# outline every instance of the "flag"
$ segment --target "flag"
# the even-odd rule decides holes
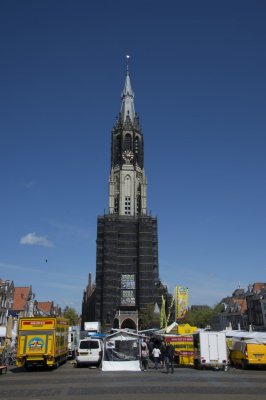
[[[165,328],[166,326],[166,313],[165,309],[166,303],[165,299],[162,295],[162,301],[160,317],[160,328]]]

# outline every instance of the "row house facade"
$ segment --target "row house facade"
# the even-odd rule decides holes
[[[253,329],[258,331],[262,330],[266,330],[266,283],[255,283],[249,286],[249,290],[248,290],[246,299],[247,301],[248,318],[249,322]]]
[[[222,299],[220,303],[222,311],[214,316],[212,323],[212,329],[222,330],[229,327],[236,330],[247,330],[266,331],[266,283],[255,283],[249,285],[247,292],[243,289],[239,288],[234,291],[232,295]]]
[[[34,309],[34,295],[32,291],[32,287],[30,286],[26,286],[28,287],[16,287],[14,288],[14,292],[13,305],[11,311],[10,309],[10,314],[14,317],[18,318],[21,317],[30,317],[34,315],[33,311]]]
[[[31,286],[16,287],[13,281],[0,279],[0,346],[4,343],[6,338],[12,339],[11,338],[7,328],[11,323],[12,330],[15,330],[15,321],[19,318],[23,317],[42,316],[62,316],[61,308],[52,301],[44,301],[40,302],[36,300]]]
[[[14,292],[14,285],[13,281],[0,279],[0,326],[4,327],[7,325],[7,321],[9,313],[9,310],[12,309],[13,304]]]

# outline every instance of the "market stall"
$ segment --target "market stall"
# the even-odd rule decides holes
[[[103,343],[102,371],[140,371],[140,345],[142,338],[140,335],[121,330],[120,330],[104,338]]]

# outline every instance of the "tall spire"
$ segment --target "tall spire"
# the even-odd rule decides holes
[[[127,55],[126,58],[127,58],[126,75],[125,85],[123,90],[121,94],[122,103],[121,106],[121,117],[123,122],[125,122],[127,116],[129,116],[131,120],[132,124],[133,123],[135,116],[134,98],[134,94],[131,85],[128,60],[129,60],[130,56]]]
[[[134,94],[131,85],[128,63],[129,56],[127,56],[126,75],[124,88],[121,94],[122,102],[120,116],[115,125],[112,131],[111,162],[111,170],[109,182],[109,213],[126,216],[134,216],[147,215],[147,181],[144,170],[144,148],[142,132],[135,113],[134,102]]]

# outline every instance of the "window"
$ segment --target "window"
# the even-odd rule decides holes
[[[119,212],[119,197],[117,196],[114,201],[114,212],[117,213]]]
[[[131,136],[130,134],[126,134],[125,136],[124,143],[124,149],[127,150],[132,150],[131,140]]]
[[[116,151],[118,152],[120,150],[121,144],[121,139],[120,135],[116,137]]]
[[[141,196],[139,195],[137,195],[137,200],[136,198],[137,206],[137,214],[138,216],[141,212]]]
[[[135,139],[135,153],[138,153],[139,145],[139,139],[137,136]]]
[[[80,349],[97,349],[99,348],[99,344],[98,341],[94,340],[96,341],[90,340],[84,340],[86,341],[81,341],[80,344]]]
[[[131,198],[128,196],[126,196],[125,199],[125,213],[126,215],[130,215],[131,213]]]
[[[129,198],[130,200],[131,188],[131,179],[129,175],[128,174],[125,178],[124,182],[125,186],[125,196]]]
[[[130,306],[134,306],[136,303],[136,294],[135,287],[136,289],[135,282],[135,275],[133,274],[121,274],[121,305],[126,306],[126,305]]]
[[[135,304],[135,291],[131,290],[122,290],[121,297],[121,305],[126,306],[134,306]]]

